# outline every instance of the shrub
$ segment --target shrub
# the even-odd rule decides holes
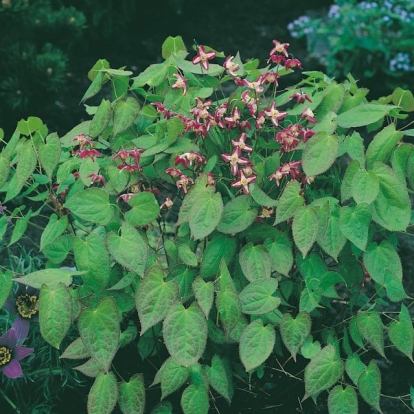
[[[397,127],[414,109],[413,94],[400,88],[380,101],[370,103],[351,75],[341,84],[319,72],[306,72],[301,82],[284,90],[279,86],[292,71],[301,68],[301,62],[289,55],[288,44],[275,41],[265,69],[257,59],[243,63],[239,54],[228,57],[204,45],[189,56],[181,37],[169,37],[162,46],[163,63],[153,64],[137,76],[125,69],[112,69],[107,61],[99,60],[89,72],[91,84],[81,101],[94,99],[96,103],[86,107],[91,119],[78,125],[61,138],[34,116],[20,122],[0,154],[0,191],[2,195],[0,233],[7,250],[12,252],[17,243],[31,244],[48,259],[43,269],[17,275],[4,266],[0,275],[0,306],[13,294],[13,283],[39,290],[30,295],[30,309],[39,313],[40,332],[45,341],[56,349],[65,348],[60,358],[79,360],[78,370],[95,379],[88,395],[88,413],[110,413],[117,403],[123,413],[144,413],[146,390],[154,385],[161,389],[162,402],[154,412],[171,412],[170,394],[182,389],[180,401],[183,413],[208,413],[211,393],[231,403],[234,392],[234,374],[247,381],[261,378],[268,368],[291,359],[305,364],[303,398],[321,402],[329,391],[328,404],[331,413],[358,411],[358,396],[380,412],[381,374],[378,362],[395,349],[412,361],[414,334],[409,308],[413,302],[405,291],[396,235],[412,224],[409,191],[413,189],[414,156],[413,145],[402,141],[414,131]],[[138,348],[128,366],[128,379],[119,374],[117,355],[132,344]],[[155,376],[141,369],[147,359],[157,368]],[[408,386],[398,400],[409,406]],[[78,337],[68,343],[66,336],[76,328]],[[27,233],[31,225],[39,229],[37,237]]]

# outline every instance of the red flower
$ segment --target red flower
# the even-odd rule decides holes
[[[179,74],[174,72],[173,77],[174,75],[177,79],[177,81],[172,85],[172,89],[183,89],[183,95],[186,95],[187,90],[187,86],[188,80]]]
[[[307,108],[305,107],[301,115],[301,119],[306,119],[310,122],[313,123],[317,123],[317,121],[314,117],[314,115],[313,111],[309,108]]]
[[[240,69],[237,63],[233,62],[234,56],[229,55],[226,59],[223,65],[223,66],[227,71],[230,76],[234,77],[236,76],[235,72],[236,72]]]
[[[255,182],[258,176],[254,176],[246,177],[243,171],[244,170],[240,170],[238,176],[238,180],[231,183],[232,188],[233,187],[241,187],[243,190],[244,194],[249,194],[249,187],[248,189],[249,184]]]
[[[288,56],[287,48],[289,47],[289,43],[281,43],[277,40],[273,40],[274,46],[272,50],[271,48],[270,55],[270,56],[274,55],[277,53],[279,53],[285,55],[287,58]]]
[[[264,112],[266,116],[270,117],[272,123],[276,126],[278,126],[278,120],[280,120],[287,116],[288,115],[287,112],[281,112],[276,109],[276,105],[275,102],[272,102],[272,105],[266,110],[265,108]]]
[[[211,51],[207,52],[206,52],[204,47],[203,46],[199,46],[198,48],[197,55],[192,59],[192,63],[195,65],[199,63],[200,63],[203,69],[207,71],[209,68],[209,60],[213,59],[216,55],[216,52]]]
[[[233,176],[237,175],[238,171],[238,165],[248,165],[250,161],[247,159],[239,156],[240,154],[240,150],[237,146],[232,153],[233,154],[221,154],[222,159],[225,161],[230,163],[231,167],[231,172]]]
[[[233,147],[238,148],[242,151],[250,152],[254,149],[252,147],[248,146],[245,142],[246,138],[247,140],[247,135],[244,131],[240,136],[238,141],[232,140],[232,143]]]

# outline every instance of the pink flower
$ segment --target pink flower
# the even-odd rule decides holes
[[[271,55],[267,60],[267,62],[271,61],[272,62],[278,64],[276,65],[284,64],[286,60],[286,58],[284,56],[280,55]]]
[[[233,154],[221,154],[222,159],[226,162],[229,162],[231,166],[231,173],[233,176],[237,175],[238,171],[238,165],[248,165],[250,161],[246,158],[240,157],[240,150],[237,146],[232,153]]]
[[[79,155],[81,159],[90,158],[93,160],[91,161],[95,161],[95,157],[101,157],[102,155],[98,150],[94,149],[87,149],[83,150],[79,149],[77,150],[72,152],[72,155],[79,154]]]
[[[246,177],[243,171],[244,170],[240,170],[238,174],[238,180],[231,183],[232,188],[233,187],[241,187],[243,190],[244,194],[249,194],[249,187],[248,189],[249,184],[255,182],[258,176],[254,176]]]
[[[131,197],[135,195],[137,193],[127,193],[123,194],[117,197],[116,201],[118,202],[121,198],[124,202],[128,202],[131,198]]]
[[[20,318],[16,319],[14,324],[5,334],[0,337],[0,372],[1,370],[6,377],[13,379],[24,376],[19,361],[25,358],[34,352],[34,348],[26,348],[19,346],[23,343],[27,336],[29,328],[29,324],[23,322]]]
[[[275,179],[277,186],[281,185],[280,184],[280,180],[285,176],[290,175],[293,179],[297,179],[301,178],[302,174],[298,169],[301,164],[301,161],[295,161],[287,163],[284,164],[275,171],[275,173],[271,174],[269,177],[270,180]]]
[[[294,124],[289,126],[281,131],[276,135],[276,141],[282,144],[280,150],[286,152],[290,151],[296,147],[300,141],[299,137],[302,131],[302,126],[299,124]]]
[[[281,43],[277,40],[273,40],[274,46],[272,50],[271,48],[270,55],[270,56],[274,55],[277,53],[279,53],[285,55],[287,58],[288,56],[287,48],[289,47],[289,43]]]
[[[170,175],[170,176],[175,178],[180,176],[182,173],[180,169],[171,168],[167,168],[165,171],[165,173]]]
[[[244,131],[240,136],[238,141],[232,140],[232,143],[233,147],[238,148],[242,151],[251,152],[253,149],[245,143],[246,138],[247,140],[247,135]]]
[[[199,46],[198,48],[197,55],[192,59],[192,63],[195,65],[199,63],[200,63],[203,69],[207,71],[209,68],[209,60],[213,59],[216,55],[216,52],[211,51],[207,52],[206,52],[204,47],[203,46]]]
[[[194,184],[194,182],[191,178],[186,175],[181,175],[179,180],[176,183],[177,188],[182,189],[185,195],[188,191],[188,187],[190,184]]]
[[[290,96],[289,100],[290,99],[296,99],[298,105],[299,104],[306,102],[304,101],[306,100],[310,102],[312,102],[311,98],[305,93],[303,92],[297,92]]]
[[[273,83],[275,83],[276,87],[278,84],[278,80],[280,77],[280,75],[278,73],[274,72],[266,72],[265,74],[261,75],[264,84]]]
[[[174,73],[173,76],[174,76],[178,79],[177,80],[172,86],[171,85],[172,89],[183,89],[183,95],[186,95],[187,90],[187,86],[188,80],[184,77],[179,74],[180,73]]]
[[[255,90],[256,93],[260,93],[264,91],[264,88],[261,86],[263,82],[262,76],[259,76],[256,81],[249,81],[245,79],[244,82],[245,86],[249,87],[251,89]]]
[[[207,185],[216,186],[216,181],[214,179],[214,175],[212,173],[208,173],[207,176]]]
[[[303,69],[301,63],[298,59],[287,59],[285,63],[286,70],[287,69],[291,69],[297,67],[301,69]]]
[[[230,76],[234,77],[236,76],[235,72],[236,72],[240,69],[237,63],[233,62],[234,56],[229,55],[226,59],[223,65],[223,66],[227,71]]]
[[[309,108],[307,108],[305,107],[302,113],[300,118],[303,119],[305,119],[312,123],[317,123],[317,121],[314,117],[314,115],[313,111]]]
[[[83,149],[85,145],[90,145],[88,146],[93,147],[94,143],[92,140],[89,139],[82,133],[71,139],[71,141],[77,141],[79,145],[81,150]]]
[[[175,165],[176,167],[179,163],[183,164],[184,168],[187,168],[187,164],[189,161],[189,165],[192,166],[193,162],[194,162],[199,165],[202,164],[206,164],[206,159],[200,153],[192,151],[190,151],[190,152],[182,154],[181,156],[177,156],[175,159]]]
[[[228,128],[233,127],[239,123],[240,119],[240,110],[237,108],[239,107],[234,107],[231,116],[227,117],[225,117],[225,121],[226,121]]]
[[[161,102],[152,102],[151,105],[153,105],[156,107],[157,111],[158,112],[164,115],[165,119],[167,119],[167,120],[171,117],[172,113],[168,110],[165,107]]]
[[[173,203],[172,199],[170,198],[172,197],[166,197],[165,201],[160,205],[160,209],[167,208],[168,208],[168,209],[172,207]]]
[[[264,110],[265,115],[269,117],[270,118],[272,123],[276,126],[279,126],[278,121],[282,119],[288,115],[287,112],[281,112],[276,109],[276,105],[275,102],[272,102],[272,104],[270,107],[270,108]]]
[[[255,125],[256,127],[256,129],[261,129],[266,120],[265,116],[265,112],[260,112],[262,113],[259,113],[256,119]]]
[[[93,173],[92,173],[88,175],[89,179],[90,177],[93,183],[100,182],[104,185],[106,184],[106,182],[105,178],[101,175]]]

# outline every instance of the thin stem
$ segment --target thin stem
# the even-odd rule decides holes
[[[0,392],[3,397],[14,410],[17,414],[20,414],[21,412],[20,410],[15,403],[13,403],[9,397],[5,394],[2,388],[0,388]]]

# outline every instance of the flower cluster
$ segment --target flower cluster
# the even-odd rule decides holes
[[[92,140],[88,139],[84,134],[80,134],[71,139],[77,142],[80,148],[72,152],[72,156],[73,155],[79,154],[80,159],[89,158],[93,160],[91,161],[95,161],[95,157],[101,157],[102,155],[99,151],[93,148],[95,144]]]

